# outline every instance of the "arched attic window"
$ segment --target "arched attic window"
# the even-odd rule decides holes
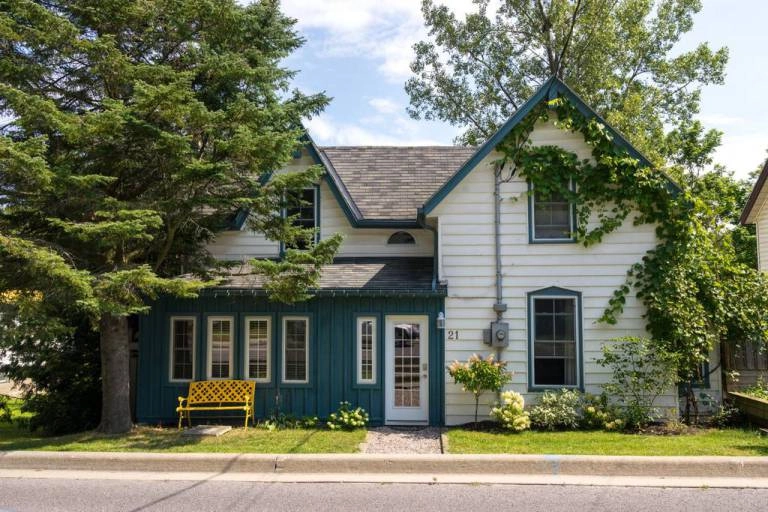
[[[409,233],[404,231],[399,231],[392,234],[389,238],[387,244],[415,244],[415,240],[413,236]]]

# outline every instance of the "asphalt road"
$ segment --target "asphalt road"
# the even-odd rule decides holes
[[[554,485],[502,485],[299,483],[272,483],[221,481],[174,481],[23,479],[1,478],[0,483],[0,511],[111,511],[246,511],[258,510],[281,511],[359,511],[363,510],[400,511],[422,511],[426,510],[583,512],[602,511],[618,512],[639,511],[762,511],[768,507],[768,489],[665,488],[657,487],[605,487]]]

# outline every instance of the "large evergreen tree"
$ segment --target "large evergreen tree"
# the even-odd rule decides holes
[[[205,282],[177,277],[185,272],[204,275],[212,263],[204,245],[229,216],[241,209],[250,209],[252,225],[267,232],[269,237],[291,241],[308,235],[275,214],[294,196],[285,192],[307,186],[317,178],[317,169],[263,179],[290,159],[300,142],[301,119],[318,113],[328,101],[323,94],[305,95],[289,87],[294,72],[281,67],[281,60],[303,43],[293,29],[294,21],[281,14],[277,0],[261,0],[244,7],[233,0],[0,0],[0,113],[5,120],[0,137],[0,290],[23,306],[40,299],[76,307],[90,316],[100,332],[103,397],[100,429],[108,433],[130,430],[128,374],[129,315],[146,311],[148,300],[162,292],[192,297]],[[314,269],[331,258],[340,240],[335,238],[288,254],[299,263],[286,270]]]

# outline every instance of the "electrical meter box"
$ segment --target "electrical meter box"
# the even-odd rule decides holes
[[[507,347],[509,344],[509,324],[506,322],[492,322],[490,330],[490,343],[492,347]]]

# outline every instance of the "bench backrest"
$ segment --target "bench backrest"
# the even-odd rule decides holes
[[[255,390],[255,384],[253,381],[237,380],[211,380],[209,381],[194,381],[189,384],[188,404],[201,403],[228,403],[237,402],[241,403],[245,401],[244,397],[249,396],[248,402],[253,403]]]

